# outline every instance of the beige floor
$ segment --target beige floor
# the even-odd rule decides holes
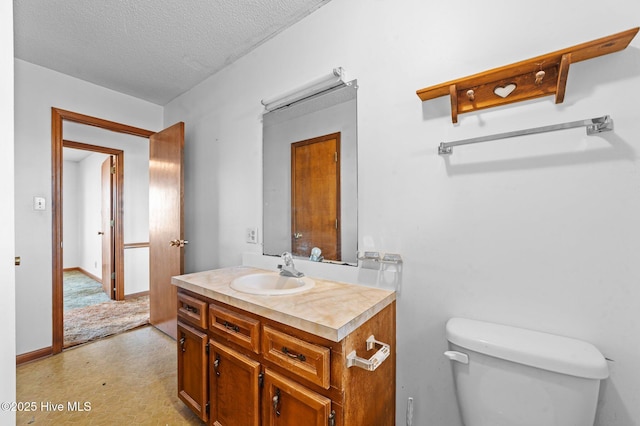
[[[58,355],[17,367],[17,399],[25,409],[32,407],[32,411],[17,412],[17,425],[200,425],[199,419],[177,398],[176,381],[176,342],[153,327],[147,326],[68,350]]]

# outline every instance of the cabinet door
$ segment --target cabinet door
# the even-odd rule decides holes
[[[217,426],[259,426],[259,385],[260,363],[214,340],[210,340],[210,373],[211,411],[211,424]]]
[[[207,384],[208,370],[206,347],[208,338],[206,334],[196,329],[179,322],[177,327],[178,335],[178,392],[179,398],[197,414],[202,420],[206,422],[208,418],[206,407],[208,400]]]
[[[306,388],[301,385],[268,369],[265,372],[263,398],[263,426],[327,426],[333,415],[331,411],[331,400]]]

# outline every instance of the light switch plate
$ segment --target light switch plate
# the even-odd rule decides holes
[[[46,210],[46,199],[43,197],[37,197],[37,196],[33,198],[33,209],[36,210]]]

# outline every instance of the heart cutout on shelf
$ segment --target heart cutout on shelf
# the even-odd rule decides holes
[[[516,89],[517,85],[513,83],[502,86],[498,86],[494,89],[494,93],[499,96],[503,98],[507,97]]]

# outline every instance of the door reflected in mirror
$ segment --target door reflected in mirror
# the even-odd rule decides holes
[[[354,80],[350,85],[329,91],[287,107],[267,113],[263,116],[263,210],[264,216],[263,231],[263,254],[278,256],[284,252],[290,252],[299,257],[310,258],[312,249],[318,247],[324,260],[357,265],[357,150],[356,99],[357,86]]]

